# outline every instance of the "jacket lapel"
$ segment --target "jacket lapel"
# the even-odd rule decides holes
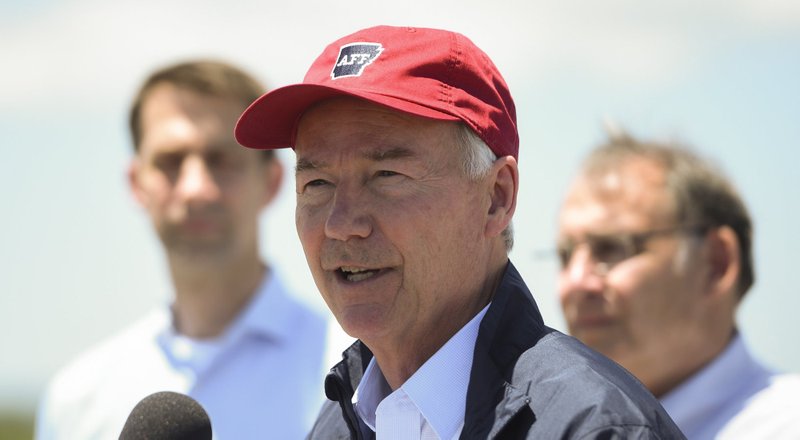
[[[521,355],[551,330],[544,326],[542,318],[530,293],[513,265],[509,262],[503,278],[482,321],[476,342],[466,404],[465,423],[461,438],[495,438],[502,433],[502,438],[515,438],[513,432],[506,432],[512,422],[521,417],[529,422],[523,425],[526,432],[535,417],[529,405],[529,391],[514,386],[513,381],[514,366]]]
[[[490,439],[500,438],[498,434],[503,433],[502,439],[513,438],[511,433],[504,431],[516,417],[522,416],[521,411],[526,410],[525,413],[532,417],[534,416],[528,405],[531,399],[524,393],[518,390],[509,384],[506,384],[506,391],[505,396],[501,402],[495,407],[495,419],[487,438]]]
[[[515,438],[504,431],[510,423],[518,417],[536,418],[529,406],[531,399],[525,392],[508,383],[500,372],[487,356],[480,359],[476,358],[473,363],[473,370],[467,394],[467,400],[465,412],[465,424],[460,437],[462,439],[487,438],[487,439],[498,438],[499,433],[503,433],[502,439]]]
[[[352,404],[352,398],[355,390],[360,382],[364,372],[372,357],[372,352],[358,339],[343,354],[343,360],[331,369],[325,380],[325,393],[329,400],[338,402],[345,423],[350,434],[349,438],[358,440],[374,438],[374,434],[370,430],[369,435],[364,435],[365,429]]]

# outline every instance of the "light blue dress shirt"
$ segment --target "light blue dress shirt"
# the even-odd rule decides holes
[[[303,439],[310,428],[324,398],[323,387],[325,368],[326,320],[286,292],[278,277],[273,274],[267,276],[252,301],[219,339],[198,341],[175,333],[168,306],[155,310],[131,327],[89,351],[59,373],[53,380],[40,407],[35,436],[38,440],[116,439],[132,408],[144,397],[154,392],[167,390],[187,394],[199,402],[209,414],[215,439],[228,440],[275,438],[286,439]]]
[[[707,366],[661,399],[661,403],[689,440],[731,439],[766,440],[800,440],[800,375],[779,375],[762,366],[750,353],[741,337],[737,334],[722,353]]]

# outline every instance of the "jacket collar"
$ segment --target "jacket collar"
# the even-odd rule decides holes
[[[552,330],[545,326],[537,306],[530,292],[513,264],[509,261],[500,284],[481,323],[476,343],[466,401],[465,422],[460,438],[493,438],[505,429],[509,423],[522,413],[530,401],[527,391],[511,386],[514,365],[521,354]],[[371,352],[359,339],[343,353],[343,360],[331,369],[325,380],[325,391],[328,399],[339,402],[352,439],[365,439],[363,424],[355,413],[352,403],[352,397],[372,356]],[[536,417],[528,412],[527,417]]]
[[[520,389],[512,385],[513,371],[517,361],[524,352],[552,330],[544,325],[540,312],[530,292],[513,264],[509,261],[500,284],[493,298],[492,303],[481,323],[476,343],[469,387],[467,393],[467,406],[465,412],[465,422],[461,438],[494,438],[506,428],[508,424],[518,416],[523,416],[522,411],[527,408],[526,417],[535,417],[528,404],[531,400],[526,389]]]
[[[324,384],[326,397],[330,400],[339,403],[345,421],[350,432],[350,438],[362,440],[368,437],[363,434],[368,430],[357,415],[352,403],[354,392],[361,380],[364,372],[373,356],[370,350],[358,339],[343,354],[343,360],[334,366],[327,375]]]

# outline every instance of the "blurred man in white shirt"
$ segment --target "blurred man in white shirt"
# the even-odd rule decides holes
[[[216,439],[278,438],[303,439],[324,397],[321,391],[326,328],[325,320],[290,294],[275,271],[260,257],[258,217],[278,193],[284,169],[272,152],[256,152],[240,147],[232,135],[238,115],[265,90],[253,77],[232,65],[209,61],[194,61],[167,67],[152,74],[142,86],[131,109],[130,125],[135,153],[129,169],[130,189],[151,220],[166,253],[174,289],[173,301],[157,309],[126,330],[92,349],[57,375],[48,390],[37,420],[37,439],[117,439],[131,409],[146,395],[165,390],[189,394],[208,411]]]

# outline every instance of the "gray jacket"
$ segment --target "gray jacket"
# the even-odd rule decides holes
[[[509,261],[502,281],[480,325],[466,399],[465,422],[460,439],[681,439],[685,438],[655,398],[629,373],[617,364],[588,348],[575,339],[545,326],[532,295],[513,265]],[[325,392],[330,401],[325,403],[308,439],[373,439],[374,435],[355,413],[351,399],[373,354],[362,342],[356,341],[343,355],[344,360],[332,368],[325,381]]]

